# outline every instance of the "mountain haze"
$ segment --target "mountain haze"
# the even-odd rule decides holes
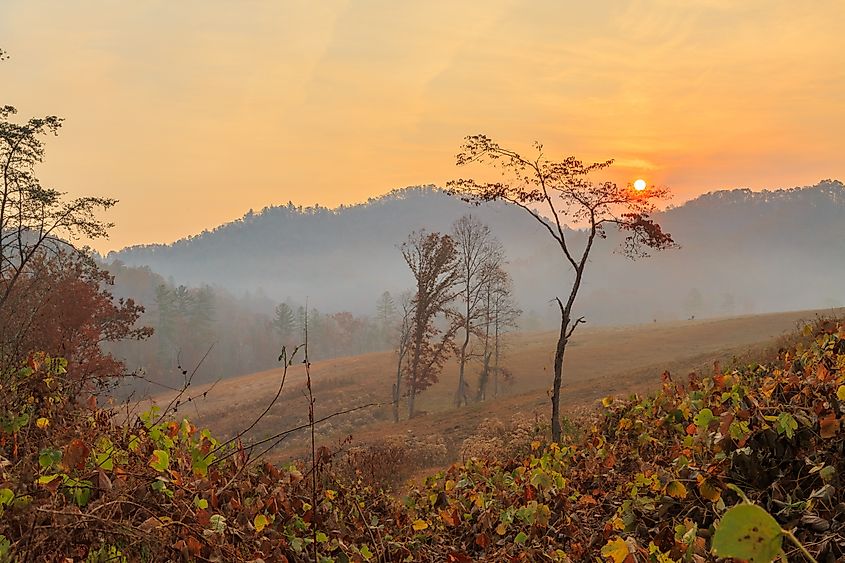
[[[319,207],[274,206],[169,245],[132,246],[106,257],[130,266],[144,265],[182,285],[214,284],[237,294],[258,293],[273,301],[308,301],[323,310],[370,314],[379,295],[386,290],[396,294],[411,287],[411,277],[397,247],[412,230],[447,231],[462,214],[471,213],[486,223],[505,246],[519,304],[529,313],[529,322],[554,323],[555,313],[549,301],[563,292],[568,275],[555,244],[531,217],[508,203],[471,206],[431,186],[400,189],[362,204],[331,209]],[[841,241],[845,239],[845,188],[840,181],[825,180],[815,186],[758,192],[742,189],[711,192],[659,214],[657,218],[682,247],[634,263],[615,252],[616,240],[605,241],[595,253],[577,307],[593,323],[628,323],[711,315],[721,315],[838,306],[845,300],[845,261]],[[583,239],[575,232],[576,245]]]

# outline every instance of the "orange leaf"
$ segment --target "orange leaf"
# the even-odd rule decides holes
[[[457,512],[453,510],[451,511],[444,510],[440,510],[439,514],[444,523],[449,526],[456,526],[459,522],[459,518]]]
[[[578,502],[582,505],[585,506],[593,506],[598,504],[595,498],[590,495],[585,495],[580,498]]]

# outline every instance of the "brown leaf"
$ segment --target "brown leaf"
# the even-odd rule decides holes
[[[67,468],[80,470],[84,469],[86,461],[90,453],[90,448],[83,442],[79,439],[74,439],[65,447],[62,458],[62,462]]]
[[[98,480],[98,488],[103,491],[108,491],[112,489],[112,483],[108,476],[107,476],[103,470],[98,470],[97,476]]]
[[[829,415],[819,418],[820,430],[820,436],[825,439],[834,437],[838,434],[840,426],[840,422],[834,413],[830,413]]]
[[[476,535],[475,541],[476,545],[477,545],[483,549],[487,549],[491,542],[490,537],[484,533],[480,533]]]
[[[193,536],[189,536],[187,540],[187,547],[189,552],[194,556],[199,556],[202,551],[202,545],[198,539]]]

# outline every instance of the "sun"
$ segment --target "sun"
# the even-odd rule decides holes
[[[634,189],[638,191],[642,191],[646,189],[647,185],[646,181],[642,179],[638,179],[633,182]]]

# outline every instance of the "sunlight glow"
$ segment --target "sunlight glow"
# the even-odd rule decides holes
[[[647,185],[646,181],[642,179],[636,179],[634,183],[634,189],[638,191],[642,191],[646,189]]]

